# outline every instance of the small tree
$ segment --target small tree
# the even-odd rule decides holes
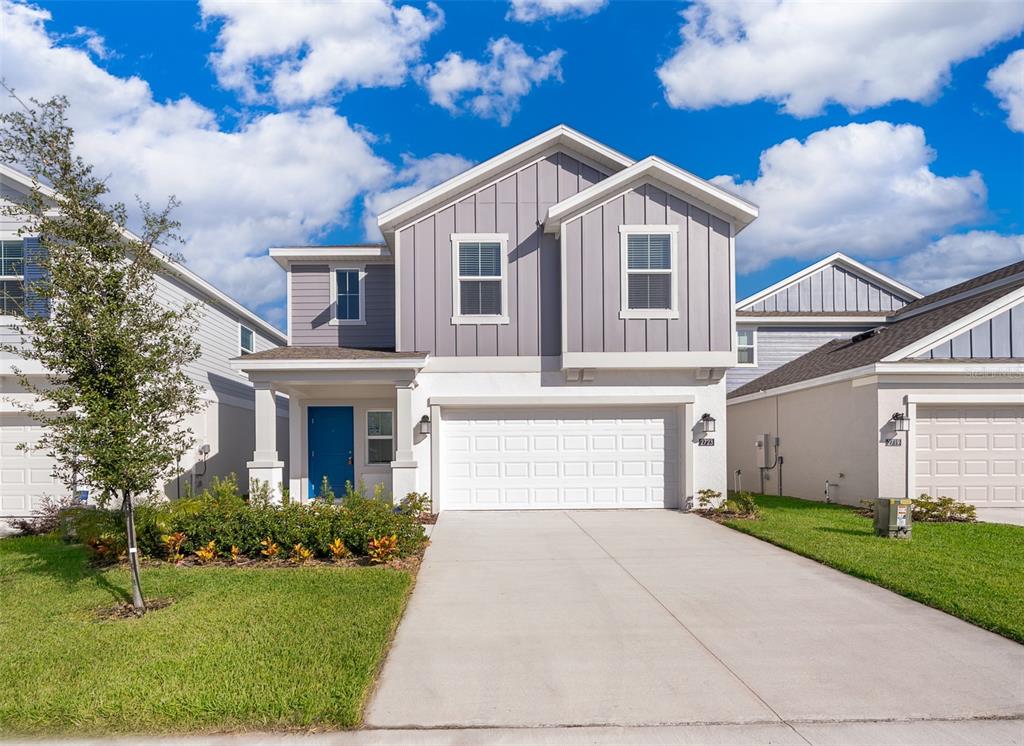
[[[25,171],[36,183],[27,198],[5,210],[24,224],[23,234],[37,238],[40,250],[31,260],[39,266],[26,288],[25,317],[21,324],[22,346],[3,345],[3,350],[40,363],[47,372],[44,384],[16,370],[22,387],[50,405],[48,412],[26,407],[25,412],[44,427],[40,445],[55,461],[55,476],[69,485],[79,473],[99,492],[101,503],[120,498],[126,524],[134,606],[141,614],[145,609],[139,576],[133,500],[153,493],[194,439],[183,423],[186,417],[202,409],[198,386],[184,373],[184,366],[197,359],[201,350],[193,338],[197,309],[193,303],[176,309],[158,303],[156,275],[167,266],[157,248],[176,238],[177,224],[171,217],[175,199],[158,212],[141,203],[141,236],[127,231],[127,211],[123,203],[105,204],[108,188],[88,164],[74,154],[74,134],[66,119],[68,100],[57,97],[43,103],[33,100],[18,111],[0,115],[0,159]]]

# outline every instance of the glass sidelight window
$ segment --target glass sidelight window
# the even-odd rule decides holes
[[[393,412],[385,410],[369,410],[367,414],[367,463],[372,464],[381,464],[390,463],[393,459]]]

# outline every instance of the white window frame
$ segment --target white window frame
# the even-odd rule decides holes
[[[378,408],[368,408],[365,413],[364,425],[363,430],[365,444],[364,453],[364,466],[369,467],[377,467],[386,466],[394,460],[395,450],[395,414],[393,409],[376,407]],[[372,437],[369,433],[369,419],[371,414],[376,414],[378,413],[387,413],[391,415],[392,423],[392,434],[388,436],[376,435]],[[392,444],[391,453],[391,459],[387,462],[371,462],[369,458],[370,456],[370,449],[369,444],[371,440],[390,440]]]
[[[679,225],[619,225],[620,239],[620,319],[679,319],[678,278],[679,259],[678,242]],[[670,273],[670,299],[671,307],[667,309],[631,309],[628,305],[628,275],[632,272],[647,274],[656,273]],[[670,261],[671,265],[669,270],[628,270],[628,236],[637,234],[668,234],[670,238]]]
[[[757,359],[758,333],[756,328],[752,327],[737,327],[736,334],[737,367],[758,367]],[[753,353],[753,362],[749,363],[744,363],[738,362],[740,348],[750,348]],[[752,341],[750,345],[741,345],[739,341],[739,331],[750,331],[752,334]]]
[[[452,292],[453,302],[451,323],[458,325],[509,324],[508,307],[508,233],[452,233],[451,238],[452,270]],[[460,243],[495,242],[499,244],[500,262],[500,291],[501,313],[496,315],[464,315],[460,313],[461,308],[460,289],[462,280],[479,280],[479,277],[461,277],[459,273],[459,257]]]
[[[335,326],[361,326],[366,325],[365,303],[366,299],[366,266],[353,264],[331,264],[330,269],[330,306],[333,310],[329,324]],[[337,276],[338,271],[358,271],[359,303],[359,315],[357,319],[338,319],[337,314],[338,287]]]
[[[12,243],[21,243],[22,247],[22,271],[21,275],[7,274],[0,275],[0,281],[20,282],[22,286],[22,315],[26,314],[25,304],[27,303],[27,289],[25,286],[25,277],[24,273],[25,263],[25,243],[23,237],[7,237],[0,235],[0,241]],[[16,314],[6,314],[0,309],[0,320],[5,323],[13,322],[19,318]]]
[[[254,329],[240,322],[238,323],[238,339],[239,355],[254,354],[256,351],[256,334]],[[245,349],[242,344],[242,334],[243,330],[248,330],[252,336],[252,349],[250,350]]]

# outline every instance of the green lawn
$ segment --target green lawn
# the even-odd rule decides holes
[[[296,568],[260,569],[145,567],[141,578],[147,598],[173,598],[173,604],[138,619],[99,621],[94,610],[127,600],[128,576],[123,569],[96,571],[86,564],[83,549],[49,538],[0,539],[0,733],[171,732],[259,728],[350,727],[360,724],[362,706],[404,607],[411,585],[410,573],[385,569]]]
[[[998,524],[915,523],[910,541],[874,537],[872,519],[857,514],[852,508],[784,497],[761,496],[756,499],[763,515],[759,520],[726,519],[726,525],[944,611],[1015,640],[1024,643],[1024,527]]]

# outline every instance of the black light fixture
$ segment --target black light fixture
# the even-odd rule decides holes
[[[431,432],[431,423],[430,419],[428,415],[423,415],[418,424],[418,432],[422,435],[429,435]]]
[[[910,420],[903,412],[894,412],[891,418],[895,431],[901,433],[908,433],[910,428]]]
[[[714,433],[716,429],[716,420],[708,413],[704,413],[699,420],[704,435],[706,436]]]

